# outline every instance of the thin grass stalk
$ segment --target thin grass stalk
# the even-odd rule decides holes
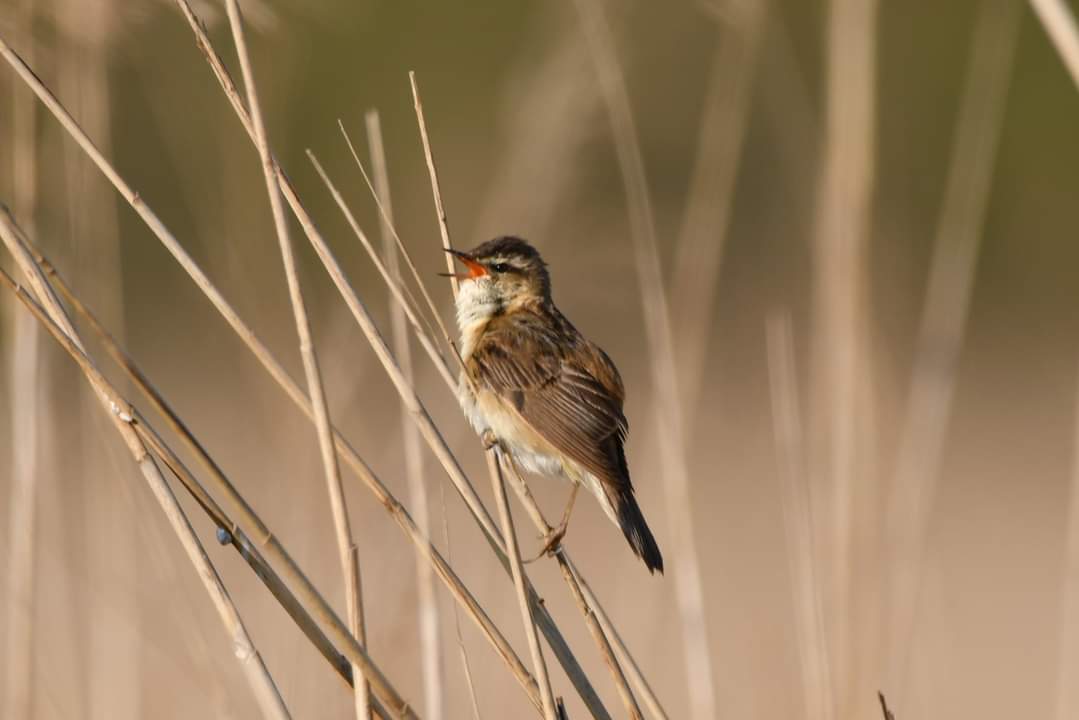
[[[804,446],[799,407],[796,368],[790,315],[785,312],[771,314],[766,321],[766,349],[772,410],[772,419],[780,478],[787,552],[794,598],[795,621],[802,675],[805,720],[828,720],[835,717],[835,711],[822,610],[818,596],[819,580],[817,574],[813,519],[804,459]]]
[[[137,423],[132,425],[141,438],[173,473],[217,527],[228,533],[230,543],[237,550],[301,629],[348,684],[352,684],[351,663],[335,649],[303,607],[238,526],[234,524],[164,441],[140,414],[136,413]],[[27,238],[20,232],[19,237],[52,286],[57,289],[74,312],[89,325],[109,355],[175,431],[204,453],[201,445],[172,408],[96,317],[75,294],[48,260],[27,243]]]
[[[567,585],[571,590],[575,601],[586,620],[586,624],[614,681],[616,689],[626,711],[626,716],[632,720],[643,720],[643,715],[632,692],[629,687],[624,673],[604,632],[585,598],[572,566],[563,558],[559,565],[560,570]]]
[[[505,553],[505,549],[498,530],[462,469],[445,442],[422,402],[401,371],[375,324],[330,251],[307,217],[301,221],[319,256],[361,329],[368,340],[401,397],[405,408],[430,448],[437,457],[489,539]],[[322,175],[337,200],[341,198],[326,175]],[[351,222],[355,221],[342,199],[341,204]],[[370,247],[369,241],[365,246]]]
[[[226,0],[227,13],[247,95],[248,110],[252,121],[257,149],[260,157],[287,282],[307,385],[313,410],[319,445],[331,505],[336,537],[346,592],[348,627],[359,643],[363,646],[363,611],[357,550],[353,536],[331,430],[330,416],[302,289],[299,280],[285,212],[276,179],[276,165],[270,151],[237,0]],[[365,720],[370,717],[369,686],[358,675],[362,668],[353,666],[356,720]]]
[[[28,718],[32,716],[35,621],[34,617],[36,573],[35,552],[39,463],[39,432],[45,419],[39,411],[45,373],[39,372],[39,352],[38,323],[30,316],[16,309],[11,322],[10,356],[11,468],[8,506],[9,528],[7,577],[5,666],[1,715],[8,718]],[[21,87],[13,86],[11,94],[12,123],[11,152],[15,210],[32,224],[37,209],[36,104]],[[15,21],[19,32],[28,33],[34,10],[33,0],[25,0],[15,9]]]
[[[133,427],[143,441],[184,487],[220,531],[218,539],[231,545],[241,556],[297,625],[350,688],[353,684],[352,666],[348,659],[338,651],[265,559],[243,530],[228,517],[179,457],[141,413],[136,413]],[[139,386],[148,394],[157,393],[151,386]],[[142,373],[136,371],[128,375],[133,379]]]
[[[641,294],[657,414],[657,436],[665,475],[662,487],[665,493],[669,527],[673,542],[672,563],[685,658],[684,662],[689,695],[690,716],[699,720],[712,720],[717,713],[712,658],[704,606],[704,594],[694,528],[685,439],[673,339],[649,191],[632,111],[608,25],[598,0],[575,0],[585,39],[592,57],[611,126],[630,216],[630,231]]]
[[[133,426],[142,439],[168,467],[217,526],[228,533],[230,542],[309,639],[348,685],[352,685],[353,679],[350,662],[332,644],[300,602],[284,583],[243,531],[225,513],[155,430],[139,415],[139,422]],[[90,326],[105,350],[166,421],[173,431],[187,442],[201,456],[206,456],[206,451],[165,399],[96,317],[74,293],[54,267],[32,247],[28,247],[38,265],[74,312]]]
[[[501,451],[493,447],[491,452],[486,453],[488,468],[509,554],[514,584],[516,589],[525,632],[533,662],[536,678],[541,690],[541,698],[543,702],[543,714],[546,720],[558,720],[556,708],[545,661],[539,640],[526,586],[525,576],[512,515],[508,502],[502,470]]]
[[[363,605],[363,590],[358,547],[355,543],[350,546],[347,559],[348,565],[347,585],[353,589],[355,600],[348,603],[348,627],[362,646],[367,647],[366,624]],[[370,720],[372,713],[372,707],[374,703],[369,684],[365,678],[357,678],[358,666],[353,666],[353,689],[354,709],[357,719]]]
[[[461,658],[463,670],[472,706],[474,720],[481,720],[481,715],[469,659],[463,637],[458,609],[454,605],[453,610],[456,639]],[[445,496],[445,487],[443,483],[440,487],[442,529],[448,558],[452,563],[452,545],[446,509]]]
[[[73,305],[95,328],[120,365],[201,462],[230,507],[230,512],[239,517],[247,535],[256,538],[263,551],[284,568],[285,584],[297,587],[306,604],[314,607],[313,615],[329,628],[334,642],[345,648],[344,652],[350,663],[357,662],[356,656],[362,657],[362,649],[334,613],[330,606],[309,581],[274,535],[242,497],[217,464],[128,356],[115,343],[89,310],[67,289],[66,294]],[[335,437],[341,448],[348,448],[346,455],[361,463],[359,457],[340,437]],[[46,259],[44,265],[62,288],[67,287]],[[299,404],[303,396],[296,386],[290,396]],[[408,707],[402,704],[393,710],[398,715],[408,712]],[[234,522],[227,528],[232,532],[239,532]],[[304,406],[307,416],[311,415],[310,406]]]
[[[378,111],[368,111],[364,116],[377,196],[389,219],[380,223],[383,257],[388,272],[392,297],[390,304],[391,331],[394,353],[405,377],[411,385],[416,386],[406,316],[406,305],[403,298],[393,295],[393,287],[401,284],[400,264],[392,232],[393,214],[388,171]],[[438,603],[433,574],[427,564],[417,563],[418,613],[426,715],[429,720],[442,720],[444,703],[441,636]],[[411,503],[421,534],[432,538],[428,494],[424,478],[423,450],[418,429],[409,419],[402,403],[401,430],[406,480],[408,484]]]
[[[414,103],[414,107],[424,151],[425,158],[431,182],[433,198],[438,218],[440,234],[444,251],[451,248],[446,214],[443,204],[437,174],[437,169],[432,152],[415,72],[410,70],[409,77]],[[456,276],[453,257],[447,253],[445,258],[454,297],[459,293],[459,282]]]
[[[668,716],[660,701],[622,637],[617,628],[606,613],[597,597],[578,568],[574,564],[566,552],[561,555],[566,561],[586,603],[594,616],[613,650],[620,667],[644,702],[651,716],[657,720],[667,720]]]
[[[382,221],[390,229],[396,244],[425,300],[428,311],[434,319],[447,346],[453,350],[453,354],[460,367],[464,366],[458,353],[454,342],[429,292],[418,271],[409,251],[397,232],[392,222],[392,218],[383,205],[373,184],[361,160],[349,135],[342,122],[338,120],[339,129],[362,176],[379,210]],[[439,362],[444,365],[445,361],[436,350],[435,353],[441,358]],[[454,381],[450,375],[446,375],[451,386]],[[428,323],[428,330],[433,334]]]
[[[313,414],[307,397],[196,264],[153,212],[116,172],[59,102],[10,47],[0,37],[0,53],[53,113],[72,137],[86,152],[227,321],[230,326],[297,406],[313,421]],[[427,539],[420,536],[413,520],[345,439],[335,429],[335,439],[339,453],[391,514],[425,559],[435,564],[436,571],[484,632],[536,705],[540,706],[535,682],[475,600]],[[607,717],[601,703],[549,614],[544,608],[539,615],[540,626],[578,691],[596,717]],[[331,637],[354,662],[369,663],[370,659],[295,564],[289,559],[288,579],[305,585],[301,594],[319,605],[316,615],[331,624]],[[309,238],[315,236],[323,252],[329,252],[301,205],[293,205]],[[489,537],[489,541],[500,549],[499,559],[508,573],[507,560],[498,540]],[[385,700],[392,710],[413,712],[396,698],[399,705]],[[298,203],[296,196],[286,191],[286,198]],[[385,690],[390,688],[388,682],[381,678]],[[284,552],[278,543],[275,555]],[[533,595],[533,603],[540,603],[538,595]],[[475,493],[469,484],[468,491],[475,499]],[[491,520],[484,511],[488,527]],[[243,501],[237,495],[232,501]],[[286,181],[282,186],[291,189]]]
[[[581,581],[569,558],[568,553],[563,546],[553,554],[563,577],[585,619],[586,624],[611,674],[620,697],[626,710],[627,716],[635,720],[640,720],[642,715],[620,664],[615,656],[609,641],[593,609],[585,598]],[[515,463],[511,459],[506,458],[505,466],[514,488],[527,512],[540,531],[542,537],[548,537],[554,529],[547,522]],[[654,714],[662,717],[661,711]]]
[[[49,331],[77,363],[94,390],[104,410],[123,440],[144,478],[150,487],[205,587],[232,641],[233,651],[243,670],[263,714],[267,717],[282,720],[291,717],[275,684],[245,628],[241,618],[220,578],[177,501],[146,448],[131,426],[134,417],[127,409],[129,405],[102,376],[84,352],[82,342],[44,276],[25,247],[19,242],[16,231],[6,216],[0,215],[0,236],[22,270],[42,307],[23,288],[4,272],[0,270],[0,279]]]
[[[1066,0],[1029,0],[1029,3],[1058,53],[1065,67],[1075,84],[1079,87],[1079,30],[1073,13]]]
[[[419,319],[409,300],[405,296],[406,289],[398,277],[391,274],[388,264],[381,259],[355,217],[344,198],[320,162],[311,150],[307,150],[308,157],[317,173],[341,211],[348,224],[373,262],[390,291],[392,298],[397,302],[390,306],[399,310],[412,326],[417,337],[437,368],[444,376],[446,382],[452,384],[453,380],[441,355],[428,334],[421,326]],[[401,363],[403,371],[405,366]]]
[[[957,368],[966,328],[987,207],[1019,31],[1022,5],[1018,0],[983,0],[973,35],[940,217],[937,225],[927,287],[920,322],[910,389],[900,434],[888,519],[890,590],[887,690],[894,701],[904,699],[914,639],[929,531],[956,382]]]
[[[869,610],[855,600],[872,581],[861,573],[855,588],[853,569],[862,555],[874,552],[877,540],[860,535],[875,518],[875,507],[863,518],[858,518],[858,503],[877,490],[864,449],[871,436],[866,429],[872,418],[862,411],[866,386],[860,381],[869,371],[867,259],[874,180],[877,0],[832,0],[827,15],[826,113],[825,144],[819,178],[813,245],[813,379],[810,426],[819,430],[811,445],[812,477],[829,485],[830,526],[828,547],[829,586],[827,616],[838,717],[852,716],[867,711],[859,678],[875,677],[876,666],[857,657],[858,645],[865,646],[877,629],[861,626],[861,612]]]

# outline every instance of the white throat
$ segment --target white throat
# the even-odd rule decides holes
[[[487,322],[502,309],[502,302],[490,280],[485,278],[464,280],[460,285],[456,303],[457,321],[461,336],[461,346],[462,358],[466,360],[470,357]]]

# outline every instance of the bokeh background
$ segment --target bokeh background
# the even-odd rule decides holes
[[[389,333],[387,291],[303,154],[310,147],[344,191],[364,227],[375,236],[379,217],[335,125],[340,118],[365,153],[363,113],[381,112],[397,225],[427,279],[444,266],[406,72],[419,76],[453,241],[464,248],[506,232],[531,238],[550,263],[558,305],[619,364],[628,389],[629,457],[639,499],[669,562],[667,577],[650,577],[590,498],[580,498],[566,542],[673,717],[702,717],[689,700],[677,594],[676,526],[691,523],[701,573],[715,718],[878,717],[876,690],[884,690],[898,718],[1074,718],[1078,544],[1068,539],[1077,470],[1077,350],[1079,346],[1079,94],[1034,12],[1014,0],[939,3],[758,0],[599,4],[609,24],[643,159],[682,383],[691,516],[669,507],[655,424],[660,420],[625,186],[593,44],[572,1],[438,3],[265,0],[244,3],[263,107],[273,148],[383,331]],[[27,348],[25,311],[3,295],[0,355],[0,548],[16,546],[30,510],[14,501],[17,456],[34,458],[32,641],[27,655],[33,718],[250,717],[258,712],[211,606],[151,496],[69,360],[44,336]],[[170,257],[5,64],[0,70],[0,197],[168,397],[321,589],[341,609],[343,593],[314,431],[277,389]],[[172,3],[159,0],[0,0],[0,33],[31,65],[298,379],[303,371],[257,156]],[[300,233],[295,234],[335,421],[399,498],[407,497],[397,396]],[[399,689],[422,706],[413,550],[355,478],[347,476],[348,497],[361,552],[370,651]],[[295,717],[346,717],[351,696],[202,516],[192,515]],[[439,467],[428,456],[425,476],[439,548],[443,517],[452,537],[452,563],[524,656],[528,656],[512,589]],[[784,510],[790,485],[810,496],[816,592],[823,610],[832,703],[807,686],[794,561],[802,547]],[[461,623],[484,719],[531,713],[524,697],[467,619]],[[622,709],[553,562],[528,567],[613,714]],[[416,356],[419,392],[486,499],[482,451],[429,362]],[[765,325],[792,329],[798,443],[777,441]],[[471,715],[447,596],[440,590],[446,718]],[[222,4],[196,5],[238,78]],[[15,564],[0,551],[0,641],[12,638],[7,606]],[[566,487],[538,478],[531,485],[550,516],[560,512]],[[559,669],[552,678],[575,718],[586,713]],[[449,289],[434,284],[446,321],[452,320]],[[526,551],[540,544],[529,529],[521,532]]]

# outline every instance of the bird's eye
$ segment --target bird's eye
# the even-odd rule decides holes
[[[491,265],[491,270],[497,273],[505,273],[511,271],[511,267],[508,263],[500,262]]]

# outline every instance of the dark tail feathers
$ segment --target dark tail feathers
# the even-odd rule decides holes
[[[608,497],[616,512],[623,533],[633,550],[643,561],[652,574],[657,570],[662,574],[664,570],[663,559],[654,537],[645,520],[631,488],[616,490],[607,487]]]

